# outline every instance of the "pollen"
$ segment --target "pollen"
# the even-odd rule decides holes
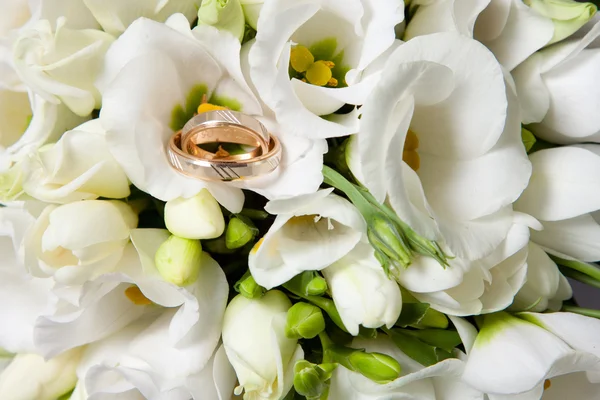
[[[314,63],[314,57],[310,50],[304,46],[298,45],[291,48],[290,61],[291,67],[296,71],[301,73],[307,71],[310,66]]]
[[[544,390],[548,390],[551,386],[551,381],[550,379],[546,379],[544,383]]]
[[[418,171],[420,167],[420,157],[417,151],[419,146],[419,140],[417,135],[412,131],[408,130],[404,145],[403,154],[402,158],[404,162],[410,166],[414,171]]]
[[[295,71],[297,79],[318,86],[338,87],[338,80],[332,76],[332,70],[335,66],[335,62],[328,60],[315,60],[314,56],[309,49],[301,45],[296,45],[291,49],[290,58],[290,67]]]
[[[147,305],[152,304],[152,301],[147,298],[141,291],[137,285],[134,285],[127,288],[124,293],[129,300],[136,305]]]
[[[310,66],[306,72],[306,78],[308,81],[310,83],[317,86],[326,86],[332,77],[332,73],[331,69],[326,61],[317,61]]]
[[[221,110],[226,110],[229,108],[225,107],[216,105],[209,103],[208,102],[206,94],[204,94],[202,98],[201,104],[199,105],[197,109],[197,113],[200,114],[205,112]]]

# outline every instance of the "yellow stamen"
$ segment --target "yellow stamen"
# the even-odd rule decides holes
[[[306,78],[308,81],[310,83],[317,86],[325,86],[329,82],[332,77],[332,73],[331,70],[324,61],[318,61],[313,63],[306,72]]]
[[[419,141],[418,137],[414,132],[409,129],[405,140],[402,159],[416,172],[420,167],[420,157],[417,151],[419,146]]]
[[[292,217],[287,223],[292,225],[309,223],[309,224],[317,222],[319,220],[319,216],[315,214],[311,214],[313,215],[305,215]]]
[[[551,381],[550,379],[546,379],[544,383],[544,390],[546,390],[550,388],[551,386]]]
[[[419,141],[418,137],[414,132],[409,129],[407,133],[407,134],[404,145],[404,151],[414,151],[418,149],[419,145]]]
[[[331,69],[333,69],[335,67],[335,63],[331,62],[333,61],[328,61],[324,60],[323,61],[319,61],[321,62],[326,66]]]
[[[147,305],[152,304],[152,301],[147,298],[141,291],[137,285],[134,285],[127,288],[124,293],[129,300],[136,305]]]
[[[332,77],[328,82],[326,86],[331,87],[337,87],[338,85],[338,80]]]
[[[264,241],[264,237],[262,237],[253,247],[251,250],[251,253],[254,254],[257,252],[263,243]]]
[[[210,111],[221,110],[226,110],[229,108],[225,107],[219,106],[208,103],[203,103],[198,106],[197,113],[199,114]]]
[[[314,63],[314,57],[308,48],[304,46],[298,45],[291,49],[290,59],[290,63],[293,69],[298,72],[303,72],[307,71],[310,66]]]

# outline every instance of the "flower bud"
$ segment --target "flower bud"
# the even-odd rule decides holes
[[[167,229],[173,234],[183,238],[192,239],[210,239],[219,237],[225,231],[225,223],[220,206],[207,189],[202,189],[198,194],[190,198],[178,198],[167,202],[164,211],[164,218]]]
[[[54,400],[73,389],[77,381],[76,371],[82,352],[79,347],[61,354],[47,361],[41,356],[34,354],[20,354],[16,356],[8,367],[0,374],[0,398],[15,400]]]
[[[592,3],[582,3],[572,0],[524,0],[524,3],[541,15],[551,19],[554,24],[554,35],[548,44],[552,44],[562,40],[568,37],[574,33],[591,19],[597,11],[597,7]]]
[[[265,292],[265,288],[257,284],[252,276],[248,270],[241,279],[236,282],[234,289],[243,296],[249,299],[253,299],[262,297]]]
[[[326,280],[315,272],[313,271],[315,276],[307,283],[306,288],[306,294],[310,296],[321,296],[327,291],[328,287]]]
[[[9,202],[17,199],[23,192],[23,175],[22,168],[20,163],[14,165],[10,168],[4,172],[0,173],[0,202]]]
[[[371,244],[380,255],[383,255],[405,267],[410,265],[412,257],[410,248],[406,242],[403,234],[397,228],[394,223],[381,214],[377,214],[369,222],[367,231],[368,239]]]
[[[321,332],[325,329],[325,321],[321,311],[317,306],[302,302],[297,303],[288,310],[286,328],[286,336],[291,339],[298,339],[302,338],[309,339],[316,337]]]
[[[179,286],[186,286],[194,282],[197,278],[201,267],[202,249],[200,241],[196,240],[182,238],[172,234],[158,249],[155,255],[155,265],[160,274],[166,281]]]
[[[222,31],[228,31],[241,41],[244,35],[245,23],[244,13],[239,0],[204,0],[201,5],[198,11],[198,25],[208,25],[213,26]]]
[[[336,364],[323,364],[321,365],[313,364],[305,360],[299,360],[294,367],[294,388],[298,394],[305,396],[307,400],[320,399],[323,394],[328,390],[328,381],[331,377],[331,374],[336,367]]]
[[[386,384],[396,379],[400,376],[401,370],[400,364],[393,358],[387,355],[379,353],[368,353],[359,351],[355,351],[349,357],[349,363],[353,366],[355,371],[379,384]]]
[[[255,238],[258,233],[258,231],[249,219],[243,220],[242,218],[234,217],[228,223],[226,231],[226,247],[229,249],[236,249],[242,247]]]

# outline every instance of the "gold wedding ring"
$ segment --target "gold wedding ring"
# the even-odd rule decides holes
[[[229,181],[250,179],[268,174],[276,169],[281,161],[282,151],[279,140],[268,132],[264,126],[258,120],[242,113],[228,110],[216,110],[198,114],[185,124],[182,130],[177,132],[171,137],[167,149],[170,165],[180,173],[193,178],[211,181]],[[218,151],[211,152],[198,146],[210,143],[233,143],[243,146],[249,146],[252,150],[239,154],[230,154],[220,146]]]

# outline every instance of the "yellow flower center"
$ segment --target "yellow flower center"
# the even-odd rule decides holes
[[[407,136],[405,140],[404,148],[402,157],[403,161],[411,167],[414,171],[418,171],[420,164],[420,159],[419,155],[417,151],[419,146],[419,140],[417,135],[412,131],[408,130]]]
[[[327,60],[315,60],[313,55],[307,47],[299,45],[295,45],[291,50],[290,59],[290,65],[292,69],[302,76],[302,80],[317,86],[321,86],[338,87],[338,80],[332,77],[332,70],[335,66],[334,62]]]
[[[134,285],[127,288],[124,293],[129,300],[136,305],[147,305],[152,304],[152,301],[147,298],[141,291],[137,285]]]
[[[206,94],[204,95],[203,95],[201,104],[199,105],[197,109],[197,113],[200,114],[206,112],[218,110],[227,110],[228,108],[226,107],[215,105],[208,103]]]

